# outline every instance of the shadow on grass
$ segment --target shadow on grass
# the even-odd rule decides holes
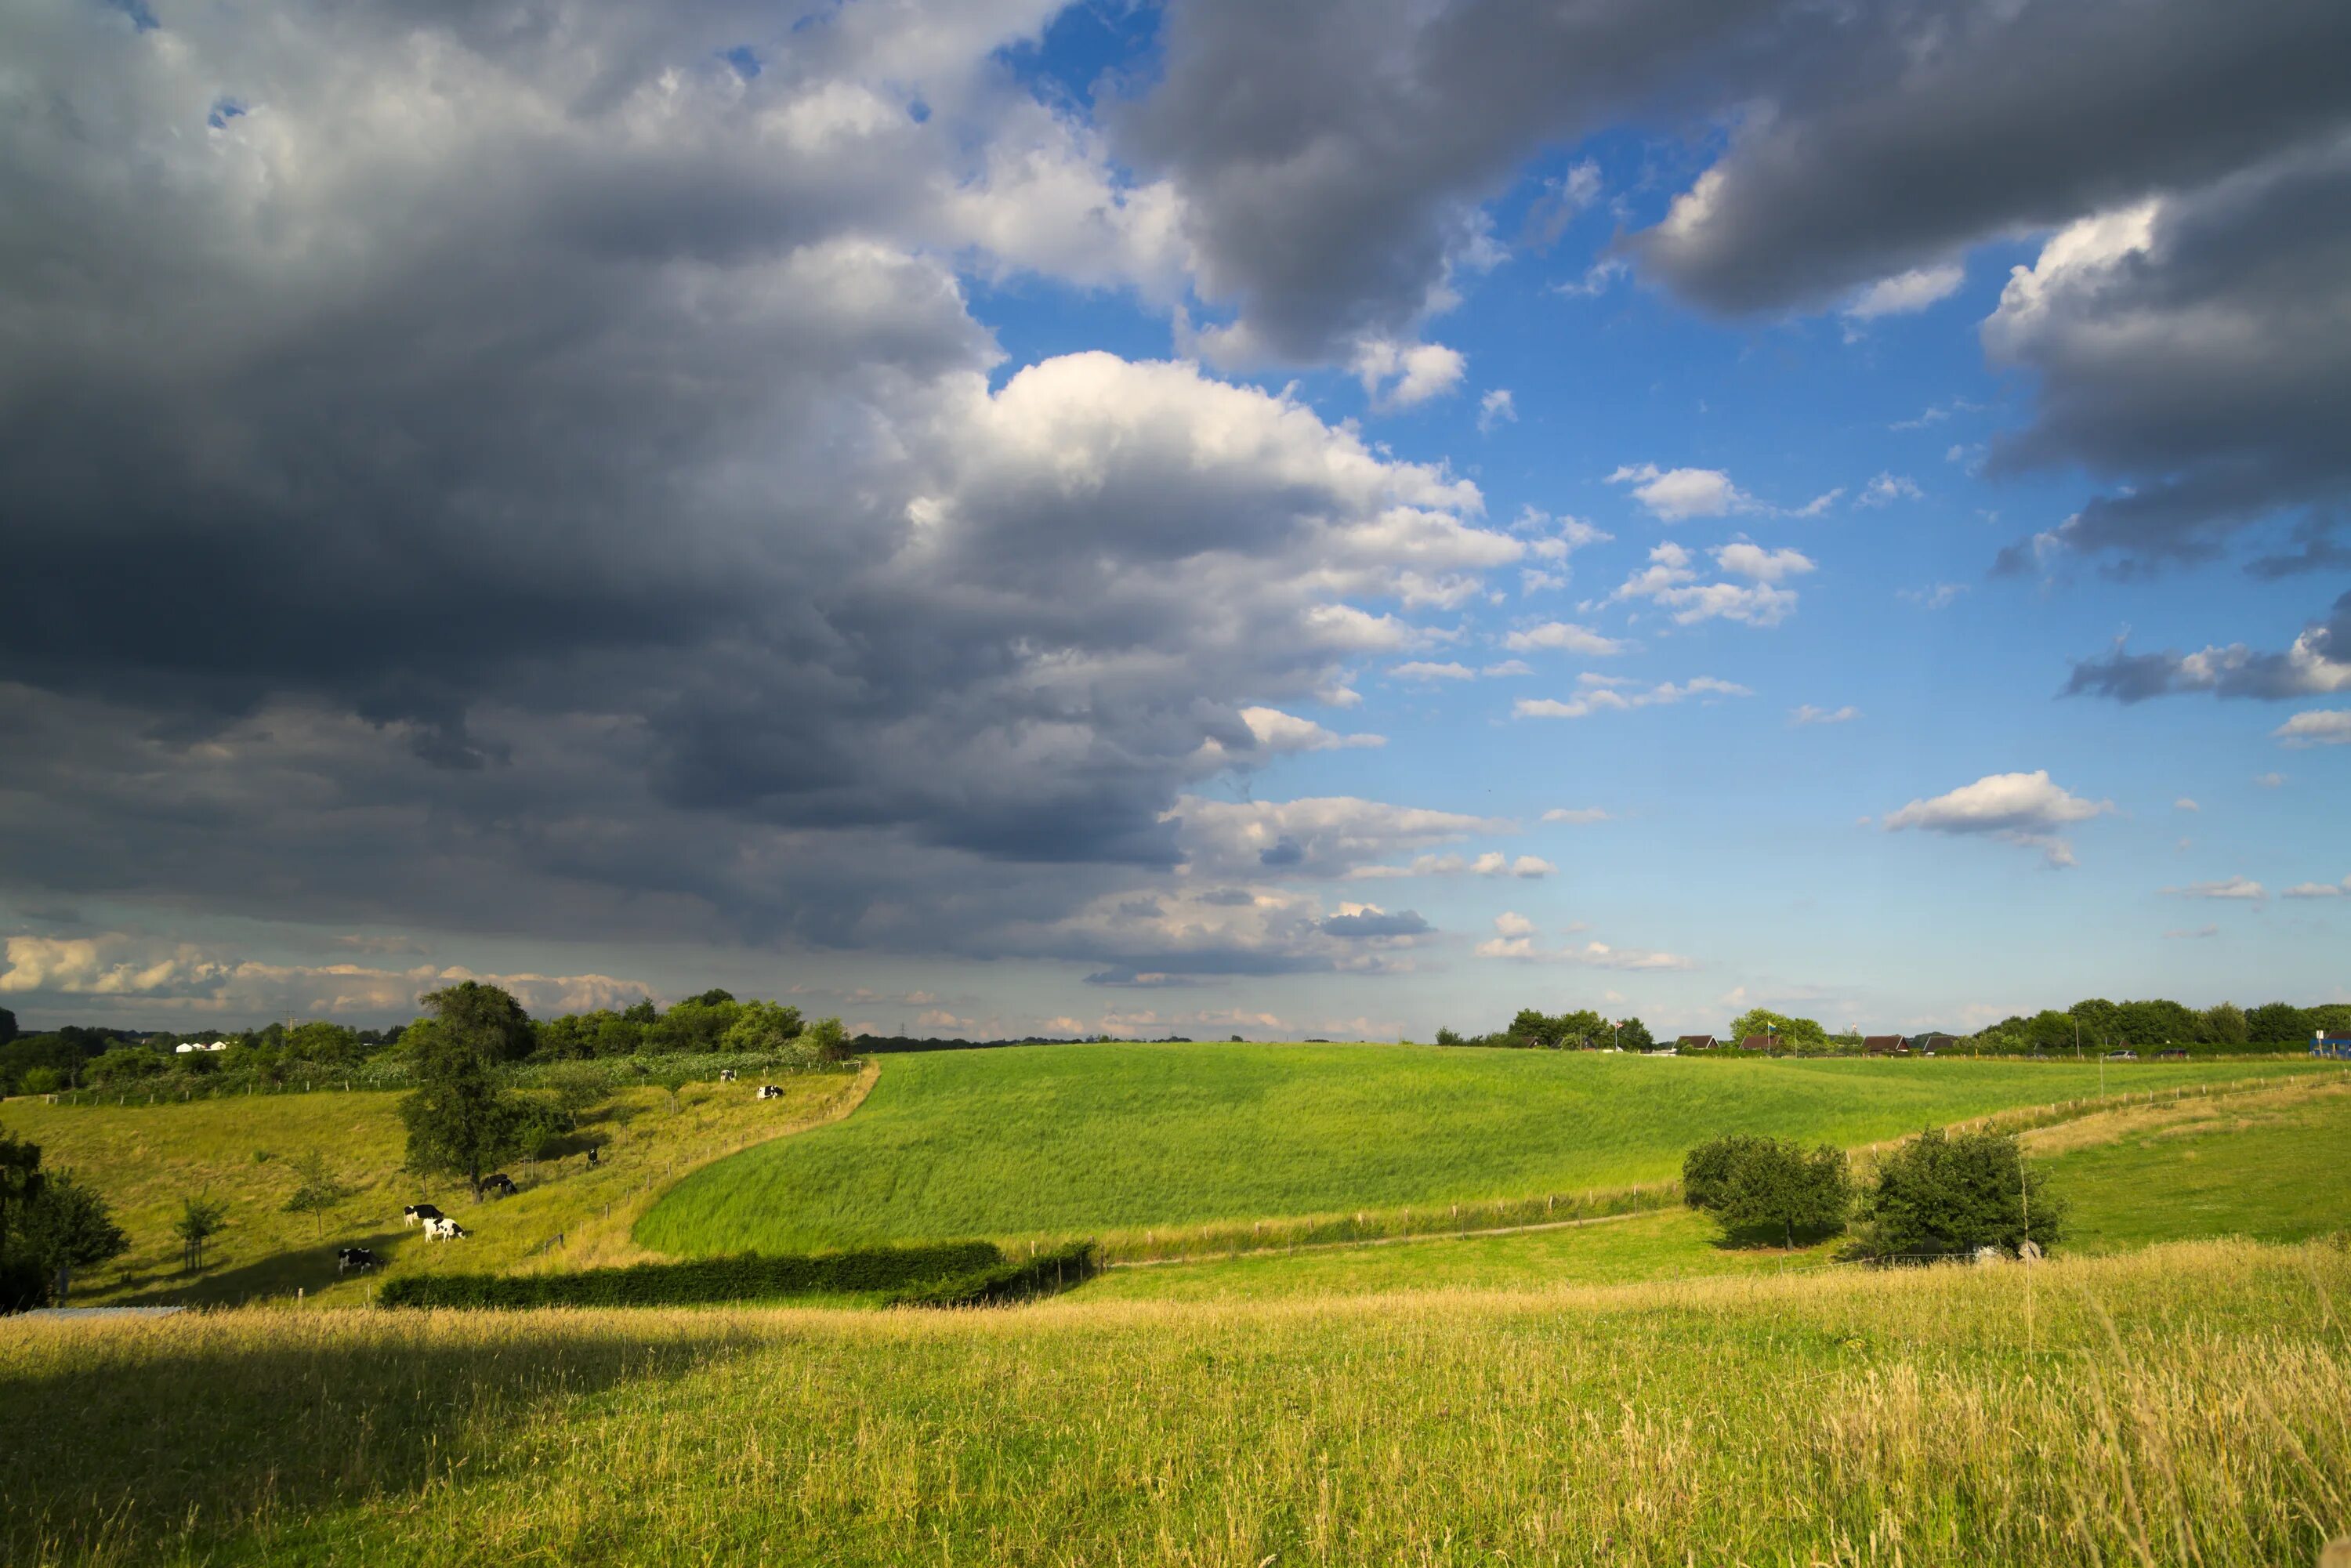
[[[1845,1227],[1799,1227],[1794,1229],[1792,1242],[1788,1232],[1778,1225],[1722,1228],[1712,1245],[1719,1251],[1742,1251],[1790,1252],[1809,1250],[1844,1233]]]
[[[103,1330],[76,1343],[68,1358],[14,1354],[0,1371],[0,1562],[152,1562],[200,1556],[253,1532],[300,1528],[331,1511],[531,1463],[535,1422],[629,1382],[674,1379],[755,1350],[764,1342],[740,1332],[594,1333],[506,1322],[496,1333],[445,1320],[429,1328],[409,1318],[390,1333],[373,1313],[359,1333],[350,1313],[317,1313],[203,1324],[183,1339],[108,1342]]]
[[[127,1277],[116,1288],[125,1292],[108,1304],[132,1306],[164,1305],[236,1305],[294,1296],[298,1289],[319,1290],[348,1277],[337,1271],[337,1251],[342,1247],[364,1247],[389,1261],[393,1251],[421,1235],[413,1229],[385,1231],[360,1237],[340,1236],[313,1245],[274,1253],[233,1269],[209,1269],[192,1274],[174,1271]]]

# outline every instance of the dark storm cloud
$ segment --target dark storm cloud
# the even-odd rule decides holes
[[[2040,548],[2091,553],[2126,571],[2210,556],[2239,528],[2345,494],[2346,447],[2325,425],[2346,394],[2343,138],[2351,132],[2351,8],[2332,0],[2095,0],[1823,6],[1803,4],[1537,4],[1523,0],[1272,6],[1216,0],[1171,9],[1165,78],[1122,121],[1130,155],[1168,172],[1183,193],[1204,296],[1239,311],[1230,343],[1292,358],[1346,359],[1352,344],[1410,335],[1442,300],[1450,271],[1482,247],[1480,204],[1531,155],[1619,120],[1666,131],[1724,131],[1726,150],[1663,221],[1620,242],[1646,277],[1706,310],[1729,316],[1829,308],[1872,282],[1952,263],[1986,240],[2041,235],[2141,202],[2161,201],[2156,244],[2131,264],[2074,279],[2039,320],[1991,324],[1992,357],[2036,372],[2043,400],[2031,427],[1994,452],[1992,472],[2074,465],[2115,484]],[[2034,559],[2029,547],[2002,559],[2015,571]]]
[[[2132,653],[2120,643],[2104,657],[2077,662],[2061,695],[2099,695],[2128,705],[2163,695],[2206,691],[2219,697],[2287,700],[2351,690],[2351,591],[2336,600],[2326,619],[2309,624],[2285,653],[2255,652],[2241,644],[2195,653]]]

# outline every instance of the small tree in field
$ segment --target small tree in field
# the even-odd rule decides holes
[[[54,1281],[52,1301],[59,1306],[67,1301],[73,1273],[120,1255],[129,1249],[129,1238],[114,1222],[99,1194],[65,1172],[45,1173],[40,1192],[21,1221],[22,1244]]]
[[[806,1028],[804,1039],[820,1061],[837,1062],[848,1059],[853,1052],[839,1017],[829,1017],[819,1020]]]
[[[1853,1188],[1844,1152],[1825,1144],[1808,1152],[1794,1141],[1735,1134],[1693,1149],[1685,1160],[1684,1190],[1687,1206],[1712,1215],[1727,1239],[1740,1232],[1777,1228],[1787,1245],[1793,1247],[1797,1232],[1828,1232],[1843,1228],[1853,1202]]]
[[[317,1234],[322,1237],[324,1213],[351,1193],[351,1188],[340,1181],[328,1163],[322,1152],[315,1148],[293,1161],[289,1169],[297,1183],[285,1204],[286,1212],[307,1214],[313,1218]]]
[[[519,1150],[527,1118],[524,1107],[501,1084],[500,1067],[528,1051],[531,1037],[528,1017],[511,997],[497,988],[469,981],[423,997],[439,1016],[410,1029],[412,1059],[419,1086],[402,1102],[400,1112],[407,1130],[407,1162],[412,1171],[463,1176],[478,1198],[486,1173]]]
[[[204,1243],[227,1226],[225,1203],[201,1193],[183,1198],[182,1214],[173,1221],[173,1233],[183,1241],[183,1269],[192,1273],[202,1269]]]

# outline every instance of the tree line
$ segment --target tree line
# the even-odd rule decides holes
[[[1972,1034],[1952,1031],[1949,1036],[1959,1047],[1983,1054],[2022,1055],[2143,1047],[2272,1048],[2283,1050],[2309,1044],[2314,1035],[2351,1036],[2351,1004],[2331,1003],[2306,1008],[2276,1001],[2248,1009],[2226,1001],[2199,1010],[2168,999],[2113,1001],[2093,997],[2064,1009],[2013,1016]],[[1474,1037],[1441,1028],[1435,1038],[1438,1045],[1527,1049],[1646,1050],[1657,1042],[1639,1018],[1611,1020],[1587,1009],[1548,1014],[1530,1007],[1520,1010],[1506,1029]],[[1718,1040],[1729,1046],[1754,1035],[1771,1038],[1776,1049],[1812,1053],[1861,1052],[1866,1037],[1857,1030],[1833,1033],[1820,1021],[1758,1007],[1732,1019]]]
[[[222,1075],[266,1084],[333,1075],[381,1063],[412,1064],[429,1052],[434,1032],[445,1024],[437,1010],[385,1030],[358,1029],[326,1019],[272,1023],[254,1030],[144,1032],[79,1026],[19,1036],[13,1015],[0,1009],[0,1095],[138,1086],[151,1089]],[[660,1009],[649,997],[622,1010],[603,1009],[534,1020],[510,994],[494,986],[465,982],[504,998],[496,1047],[501,1063],[546,1063],[600,1059],[720,1053],[837,1059],[848,1053],[839,1019],[806,1019],[798,1007],[772,1000],[739,1000],[725,989],[711,989]],[[180,1043],[205,1044],[226,1041],[224,1051],[177,1051]]]

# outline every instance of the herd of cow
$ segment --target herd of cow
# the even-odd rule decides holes
[[[422,1226],[427,1238],[448,1240],[466,1238],[471,1233],[431,1203],[416,1203],[403,1207],[403,1224],[410,1227]],[[375,1250],[361,1247],[344,1247],[338,1250],[338,1274],[370,1270],[381,1266],[383,1260]],[[517,1185],[507,1176],[500,1172],[483,1180],[478,1197],[513,1197],[518,1192]],[[759,1085],[755,1098],[763,1101],[783,1097],[784,1090],[778,1085]],[[735,1082],[736,1071],[728,1069],[719,1074],[723,1082]],[[590,1166],[600,1164],[595,1148],[590,1148],[588,1161]]]

